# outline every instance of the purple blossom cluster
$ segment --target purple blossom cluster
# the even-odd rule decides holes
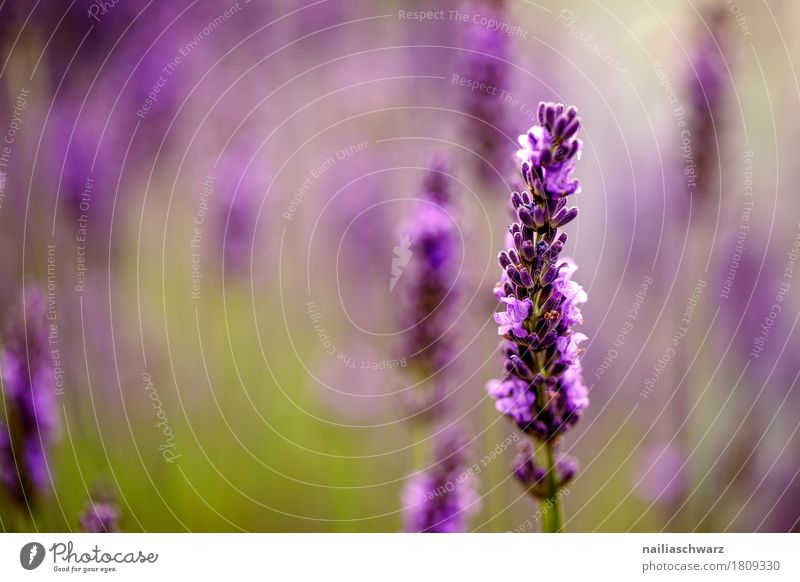
[[[711,177],[717,173],[722,115],[726,92],[726,80],[730,75],[726,61],[728,17],[724,7],[720,6],[708,12],[704,21],[704,27],[695,44],[692,55],[691,69],[688,73],[690,122],[690,130],[692,137],[692,155],[694,160],[695,188],[702,197],[710,197]]]
[[[406,258],[408,265],[405,272],[400,274],[404,278],[401,311],[402,327],[408,330],[404,335],[404,355],[408,355],[411,365],[417,369],[423,378],[433,377],[450,362],[453,354],[453,339],[449,331],[457,305],[454,284],[458,271],[459,234],[454,220],[451,195],[447,178],[448,167],[441,158],[433,162],[424,182],[421,199],[416,201],[410,217],[401,228],[402,238],[401,243],[394,253],[402,260],[404,251],[408,252]]]
[[[579,182],[571,177],[582,143],[576,137],[580,122],[575,108],[551,103],[539,103],[537,124],[519,138],[520,148],[517,153],[527,191],[513,193],[510,199],[519,221],[510,224],[507,240],[509,248],[498,255],[503,275],[493,292],[505,310],[495,314],[504,362],[504,377],[489,382],[487,389],[499,412],[509,417],[520,428],[548,448],[548,468],[539,466],[531,448],[526,445],[515,462],[514,474],[536,497],[551,498],[577,472],[574,461],[567,459],[554,460],[552,449],[567,430],[574,425],[588,404],[587,389],[582,378],[580,357],[586,336],[574,329],[583,322],[580,307],[587,299],[586,293],[572,278],[577,268],[571,260],[560,256],[568,236],[558,230],[577,217],[577,208],[567,206],[567,197],[580,191]]]
[[[404,348],[413,371],[417,373],[421,386],[409,401],[414,422],[442,426],[450,405],[445,393],[446,382],[452,377],[449,366],[454,350],[452,334],[448,332],[456,316],[455,282],[458,275],[459,234],[453,215],[453,202],[449,184],[447,164],[440,158],[435,158],[424,180],[421,200],[416,201],[410,217],[401,230],[404,242],[394,250],[399,263],[408,262],[407,271],[394,273],[405,277],[400,310],[404,332]],[[437,533],[466,531],[468,519],[479,508],[475,477],[466,479],[462,473],[466,467],[465,440],[458,426],[441,429],[434,441],[433,459],[429,469],[416,474],[407,481],[402,495],[406,531]]]
[[[2,369],[3,397],[5,404],[5,414],[0,425],[0,478],[4,487],[10,496],[20,507],[27,508],[31,507],[37,496],[45,490],[49,482],[48,454],[59,428],[58,415],[55,400],[52,368],[47,350],[45,307],[44,298],[39,288],[31,287],[24,294],[22,306],[9,322],[0,359]]]
[[[534,450],[530,442],[526,441],[519,444],[518,453],[512,464],[512,471],[519,482],[523,484],[530,493],[536,497],[544,499],[549,497],[551,485],[548,473],[537,461]],[[571,481],[577,472],[578,468],[577,462],[573,459],[568,457],[563,457],[557,461],[554,468],[556,489],[559,489]]]
[[[468,463],[466,440],[462,432],[457,429],[451,429],[440,434],[434,448],[434,462],[430,470],[414,475],[407,483],[403,493],[405,528],[407,532],[428,533],[453,533],[466,531],[469,519],[480,509],[480,499],[476,490],[476,479],[467,471]]]
[[[88,533],[113,533],[119,531],[119,511],[117,505],[110,501],[96,501],[90,499],[86,504],[82,512],[79,517],[79,523],[81,531]]]
[[[467,141],[479,159],[478,166],[482,178],[486,180],[496,180],[505,176],[507,169],[507,158],[504,154],[507,146],[506,129],[507,122],[499,95],[501,90],[508,89],[509,36],[504,31],[472,22],[466,32],[464,61],[462,67],[463,75],[470,83],[485,86],[484,90],[465,90],[462,105],[464,113],[469,116],[465,128]],[[503,1],[483,4],[470,6],[488,22],[502,22],[506,20]]]
[[[257,228],[258,201],[262,198],[268,187],[269,181],[269,173],[258,158],[254,162],[252,152],[258,150],[258,143],[251,138],[240,142],[224,153],[213,171],[216,176],[215,189],[219,191],[222,202],[216,225],[225,270],[231,274],[241,274],[245,273],[256,247],[254,240]]]

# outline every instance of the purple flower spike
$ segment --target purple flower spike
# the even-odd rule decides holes
[[[97,501],[89,500],[79,518],[79,522],[81,530],[86,533],[113,533],[119,531],[119,512],[117,506],[113,502],[107,501]]]
[[[474,84],[476,88],[463,90],[461,108],[466,118],[464,128],[465,137],[476,158],[476,162],[480,177],[487,182],[493,183],[504,177],[509,169],[507,157],[504,153],[507,147],[507,116],[500,92],[509,89],[508,68],[510,37],[503,30],[484,25],[478,22],[506,22],[508,18],[505,11],[504,0],[491,3],[471,3],[465,7],[470,14],[481,15],[466,27],[466,37],[463,42],[464,49],[460,75]]]
[[[26,510],[34,504],[38,495],[45,491],[49,482],[48,455],[59,428],[52,369],[47,348],[45,305],[41,290],[33,286],[25,292],[21,309],[10,318],[0,359],[2,370],[7,425],[0,425],[0,479],[14,501],[21,507]]]
[[[578,267],[570,260],[560,256],[566,242],[566,235],[557,229],[575,219],[578,209],[566,206],[568,197],[580,191],[580,184],[571,174],[580,155],[581,141],[576,137],[580,124],[576,109],[559,104],[541,103],[538,110],[539,123],[519,137],[520,148],[516,153],[528,191],[512,194],[511,201],[519,220],[509,227],[514,246],[499,254],[502,277],[494,293],[506,307],[505,313],[494,313],[499,335],[503,336],[504,378],[490,381],[487,388],[499,411],[539,442],[544,461],[539,463],[530,444],[526,444],[514,464],[514,473],[529,493],[552,504],[546,527],[549,531],[560,531],[562,524],[558,508],[558,492],[577,472],[577,464],[568,458],[557,459],[555,449],[564,433],[575,424],[589,404],[587,390],[582,378],[580,359],[586,336],[574,329],[583,322],[581,307],[587,300],[587,293],[571,278]]]
[[[466,452],[466,441],[462,433],[455,428],[441,434],[436,442],[433,467],[427,471],[415,475],[408,480],[403,493],[405,528],[407,532],[430,533],[453,533],[466,531],[469,518],[480,510],[480,499],[476,490],[476,480],[469,468]]]
[[[454,220],[447,166],[439,156],[433,161],[423,183],[423,193],[413,207],[411,214],[398,233],[400,244],[394,249],[395,257],[390,285],[390,292],[397,286],[402,293],[400,299],[401,326],[408,330],[403,336],[404,343],[402,357],[407,357],[424,378],[436,375],[452,358],[452,337],[448,332],[457,306],[454,285],[458,270],[459,234]]]
[[[390,293],[402,274],[402,292],[400,302],[401,324],[407,331],[403,334],[405,352],[423,388],[409,398],[409,411],[417,424],[442,424],[451,404],[444,389],[454,369],[450,364],[454,354],[453,337],[449,330],[457,316],[456,289],[460,235],[453,215],[455,207],[451,193],[448,168],[443,159],[436,157],[423,183],[423,196],[413,205],[412,213],[400,232],[401,243],[395,250]],[[402,498],[405,529],[410,532],[447,533],[467,531],[468,519],[479,509],[476,476],[466,471],[465,438],[456,428],[441,431],[434,441],[433,461],[430,467],[410,478],[404,489]],[[499,259],[510,265],[515,258],[507,253]]]
[[[719,175],[720,144],[723,138],[724,112],[730,75],[725,56],[733,53],[729,37],[729,18],[725,6],[717,6],[705,13],[698,38],[693,49],[691,67],[687,72],[689,89],[689,106],[692,142],[691,158],[692,166],[684,169],[689,189],[695,191],[701,200],[711,198],[715,180]]]

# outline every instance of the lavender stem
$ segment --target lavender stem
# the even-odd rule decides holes
[[[543,528],[546,533],[557,533],[564,532],[562,506],[561,508],[557,476],[557,468],[555,460],[554,447],[550,440],[545,445],[546,462],[545,466],[548,479],[548,488],[551,496],[541,501],[541,508],[543,517]]]

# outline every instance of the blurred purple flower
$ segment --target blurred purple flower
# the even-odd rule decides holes
[[[63,97],[54,103],[49,125],[52,135],[49,143],[54,161],[53,174],[56,179],[64,167],[58,187],[59,197],[59,212],[67,214],[66,219],[71,222],[80,216],[91,217],[93,238],[102,238],[101,225],[97,223],[101,216],[110,211],[122,160],[114,155],[121,152],[115,129],[107,131],[101,144],[105,119],[96,108],[88,104],[80,112],[80,102]]]
[[[404,356],[408,355],[411,364],[426,378],[434,375],[447,365],[452,356],[452,337],[448,330],[452,326],[456,303],[455,283],[458,272],[458,231],[452,215],[452,205],[447,176],[447,166],[440,160],[435,160],[427,175],[423,187],[422,199],[414,203],[411,215],[401,228],[402,240],[406,241],[408,253],[402,257],[403,245],[395,249],[395,257],[408,264],[405,269],[398,263],[398,269],[393,269],[393,281],[402,281],[401,323],[407,330],[404,334]]]
[[[458,274],[458,230],[453,217],[453,204],[447,165],[442,158],[434,158],[423,182],[421,200],[415,201],[411,215],[401,229],[401,245],[395,248],[390,291],[402,275],[401,324],[407,330],[403,335],[404,350],[420,378],[431,389],[412,394],[408,399],[408,407],[415,421],[433,422],[442,420],[446,412],[445,383],[453,375],[445,370],[453,355],[453,339],[449,329],[453,324],[457,309],[454,290]],[[435,441],[433,467],[409,479],[403,494],[403,505],[405,509],[405,527],[407,531],[436,533],[464,531],[469,517],[478,507],[475,478],[461,473],[466,465],[464,437],[457,427],[441,432]]]
[[[668,502],[674,500],[685,491],[687,484],[684,464],[686,459],[674,444],[666,442],[650,446],[643,451],[637,475],[642,475],[636,490],[640,496],[648,501]]]
[[[318,43],[328,28],[333,27],[346,21],[348,13],[354,7],[353,3],[342,0],[316,0],[306,2],[304,7],[291,3],[291,10],[299,10],[295,16],[298,36],[312,35],[307,40],[312,39]],[[332,31],[341,31],[342,27],[332,28]]]
[[[728,17],[726,8],[720,5],[708,11],[705,16],[691,56],[691,69],[687,72],[689,93],[689,130],[692,137],[692,155],[694,159],[694,176],[697,180],[693,188],[703,200],[711,196],[712,180],[718,173],[718,161],[722,136],[721,124],[726,94],[726,81],[729,76],[726,54],[730,55],[730,48],[727,41]],[[687,169],[690,175],[686,176],[691,182],[691,171]]]
[[[259,202],[265,194],[269,184],[269,173],[258,157],[251,159],[259,144],[251,140],[247,140],[237,146],[231,146],[230,150],[225,152],[221,161],[213,172],[216,176],[215,183],[215,193],[222,199],[221,210],[218,215],[217,226],[226,271],[233,273],[242,273],[249,265],[252,252],[257,252],[257,246],[254,242]]]
[[[749,498],[753,501],[752,505],[759,524],[755,531],[800,533],[800,468],[797,463],[796,456],[787,449],[785,457],[781,455],[777,460],[777,466],[771,467],[766,466],[753,473],[755,484]]]
[[[508,80],[509,36],[502,30],[471,21],[465,32],[463,62],[461,66],[462,76],[473,84],[482,85],[485,89],[462,88],[462,109],[468,117],[465,124],[465,138],[475,154],[483,159],[477,161],[480,176],[486,181],[496,181],[504,178],[509,166],[508,158],[505,154],[508,140],[506,136],[507,121],[500,95],[501,90],[508,90]],[[489,22],[506,23],[507,18],[503,1],[467,4],[466,11],[471,14],[479,14]]]
[[[755,232],[750,239],[738,239],[729,243],[730,247],[736,248],[741,244],[734,261],[730,256],[724,256],[719,278],[722,285],[720,319],[722,324],[719,349],[720,355],[732,347],[732,356],[738,361],[752,360],[747,372],[760,382],[766,379],[774,365],[783,366],[791,364],[788,358],[778,362],[783,341],[792,333],[784,318],[775,318],[770,324],[770,341],[756,359],[749,356],[754,348],[754,340],[762,334],[762,328],[773,307],[775,294],[783,278],[777,250],[769,247]]]
[[[90,499],[79,517],[79,523],[82,531],[88,533],[113,533],[119,531],[119,511],[117,506],[113,502],[107,501],[95,501]]]
[[[480,510],[480,499],[476,490],[476,480],[468,470],[465,437],[456,427],[440,434],[434,448],[434,464],[428,471],[419,473],[409,479],[403,491],[403,498],[405,530],[409,532],[428,533],[453,533],[466,531],[469,519]]]
[[[59,419],[55,401],[53,372],[47,350],[45,307],[44,298],[39,288],[31,287],[24,292],[23,303],[18,311],[10,319],[0,360],[2,368],[3,392],[7,425],[0,427],[0,476],[3,484],[16,503],[23,507],[31,507],[37,496],[45,490],[49,481],[48,453],[57,435],[59,427]]]

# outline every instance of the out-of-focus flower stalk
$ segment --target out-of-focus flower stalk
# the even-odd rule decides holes
[[[447,177],[447,164],[439,157],[432,164],[424,184],[421,199],[415,202],[410,216],[402,228],[400,245],[394,251],[400,269],[392,279],[401,284],[400,310],[402,328],[407,330],[403,335],[403,357],[407,356],[410,366],[420,380],[430,388],[423,394],[414,394],[411,407],[417,420],[437,420],[446,413],[443,389],[447,368],[453,355],[453,339],[451,330],[456,304],[456,289],[458,234],[452,212],[452,204]]]
[[[439,435],[434,446],[433,463],[429,470],[418,473],[409,479],[403,492],[404,522],[406,531],[421,533],[454,533],[466,531],[470,517],[476,513],[480,506],[480,501],[476,489],[476,478],[469,470],[466,439],[462,430],[458,427],[453,427]]]
[[[403,347],[422,388],[428,388],[422,397],[416,394],[412,406],[412,422],[418,427],[423,424],[426,432],[433,426],[443,427],[448,405],[445,386],[449,374],[447,369],[453,356],[451,328],[454,316],[457,269],[458,232],[454,219],[446,165],[441,158],[436,158],[424,182],[422,200],[416,202],[410,218],[404,227],[401,245],[394,250],[398,263],[408,263],[407,274],[398,269],[393,275],[405,277],[401,302],[402,325],[406,329]],[[433,460],[429,468],[416,474],[408,480],[403,492],[404,521],[406,531],[436,533],[465,531],[469,517],[479,509],[479,500],[476,490],[476,479],[466,472],[466,440],[460,427],[440,428],[434,439]]]
[[[719,167],[724,131],[722,122],[727,93],[726,88],[726,80],[729,76],[728,67],[725,56],[728,49],[728,19],[725,7],[721,5],[705,13],[702,30],[695,43],[691,57],[691,67],[687,74],[689,94],[689,133],[692,137],[692,146],[693,166],[684,169],[691,190],[697,193],[701,203],[706,204],[711,197],[714,184],[714,177],[720,175]]]
[[[82,512],[79,517],[80,530],[87,533],[114,533],[119,531],[119,511],[117,506],[113,501],[107,500],[98,500],[90,499],[86,504]]]
[[[46,320],[44,298],[39,288],[31,287],[25,291],[19,311],[10,318],[0,360],[5,408],[4,424],[0,426],[0,478],[9,496],[21,510],[28,512],[33,509],[39,496],[46,490],[50,477],[48,462],[49,451],[57,435],[59,426],[50,356],[47,350]]]
[[[507,146],[505,109],[500,97],[501,91],[508,90],[508,57],[510,38],[502,29],[481,24],[477,22],[507,22],[503,0],[468,3],[466,9],[469,13],[482,16],[466,27],[465,50],[462,71],[463,77],[480,89],[464,90],[462,104],[463,111],[468,117],[465,127],[465,139],[478,157],[477,164],[479,175],[484,181],[494,183],[505,178],[505,174],[509,170],[507,158],[503,153]]]

